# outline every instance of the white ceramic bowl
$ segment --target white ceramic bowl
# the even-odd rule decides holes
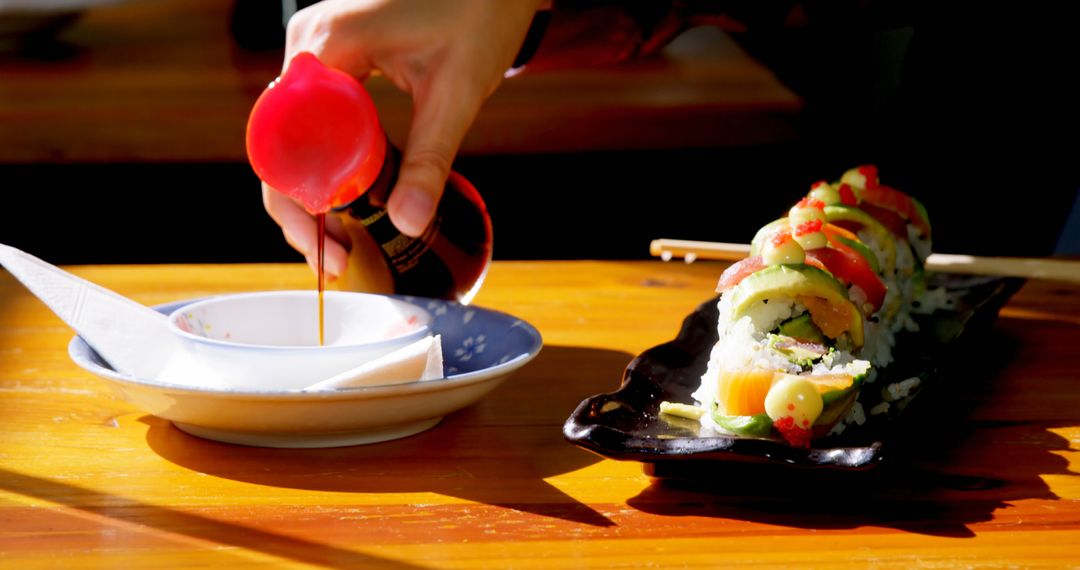
[[[113,384],[121,396],[140,409],[173,422],[179,429],[194,435],[223,442],[270,447],[326,447],[364,444],[404,437],[434,427],[443,416],[478,401],[537,355],[542,347],[541,335],[527,322],[501,312],[439,300],[404,297],[399,299],[431,313],[431,333],[442,335],[445,378],[421,382],[318,392],[240,388],[219,389],[193,386],[191,382],[171,383],[129,376],[114,371],[78,335],[69,343],[69,355],[77,365]],[[155,308],[166,315],[191,304],[188,300]]]
[[[420,306],[382,295],[332,291],[325,292],[325,345],[319,345],[317,293],[311,291],[273,291],[219,296],[194,302],[172,312],[168,321],[180,339],[180,349],[158,379],[171,383],[192,382],[197,386],[277,390],[301,389],[380,357],[423,338],[430,333],[431,314]]]

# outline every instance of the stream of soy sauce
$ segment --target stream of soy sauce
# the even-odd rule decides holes
[[[318,261],[317,265],[318,295],[319,346],[324,346],[324,301],[325,279],[325,236],[326,212],[316,215],[317,222],[318,244],[317,249]]]

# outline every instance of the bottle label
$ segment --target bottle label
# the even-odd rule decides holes
[[[386,159],[378,177],[369,190],[353,202],[341,209],[361,223],[380,247],[392,275],[397,293],[440,298],[454,298],[456,289],[453,275],[445,263],[432,251],[431,246],[440,232],[445,214],[441,203],[432,222],[421,236],[414,238],[401,233],[393,224],[386,209],[387,199],[396,181],[401,155],[399,150],[389,144]]]
[[[420,238],[413,238],[400,233],[396,236],[384,242],[379,242],[385,255],[392,265],[395,273],[404,273],[415,268],[429,248],[441,222],[441,216],[438,216]]]

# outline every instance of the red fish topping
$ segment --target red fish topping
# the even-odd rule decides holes
[[[824,209],[825,205],[822,201],[814,199],[807,197],[805,197],[797,203],[795,207],[800,208],[811,208]]]
[[[858,200],[851,187],[847,184],[841,184],[838,191],[842,204],[850,206],[858,206]]]
[[[811,432],[809,426],[803,427],[796,425],[794,418],[791,416],[786,416],[778,420],[774,421],[774,426],[784,439],[791,445],[797,447],[810,448]]]
[[[793,233],[797,236],[801,236],[821,231],[823,224],[822,220],[811,220],[796,226]]]
[[[872,165],[865,165],[858,167],[857,171],[866,178],[865,187],[868,188],[872,188],[878,185],[878,170],[876,166]]]

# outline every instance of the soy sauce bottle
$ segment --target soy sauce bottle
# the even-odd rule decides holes
[[[337,215],[351,240],[348,267],[337,283],[339,289],[450,299],[468,303],[478,290],[491,260],[492,230],[487,208],[475,188],[459,174],[451,173],[431,224],[416,238],[400,233],[390,220],[386,206],[400,169],[401,152],[386,139],[373,102],[360,82],[343,72],[325,67],[312,53],[296,54],[284,74],[266,89],[252,109],[247,131],[247,149],[250,162],[260,178],[275,189],[290,196],[314,216]]]
[[[458,173],[452,171],[445,187],[433,220],[421,236],[414,238],[402,234],[392,223],[386,209],[389,194],[396,182],[401,160],[401,151],[388,143],[384,162],[376,179],[369,189],[347,205],[335,209],[352,241],[347,270],[338,280],[341,289],[396,293],[457,300],[468,304],[479,289],[491,260],[492,242],[492,228],[485,204],[474,187]]]

